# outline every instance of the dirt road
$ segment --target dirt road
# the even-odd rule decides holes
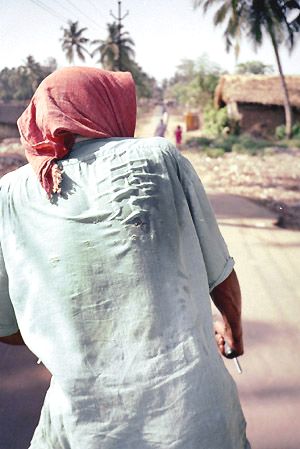
[[[300,427],[298,423],[298,416],[300,408],[300,360],[297,355],[300,342],[300,328],[299,324],[300,310],[300,293],[299,289],[300,277],[300,232],[283,230],[273,226],[274,217],[266,210],[243,198],[227,195],[210,195],[223,235],[236,262],[236,268],[240,281],[243,294],[243,310],[245,341],[245,355],[240,359],[244,371],[242,375],[237,374],[232,361],[226,362],[227,366],[237,383],[248,425],[249,438],[254,449],[300,449]]]
[[[135,133],[135,137],[150,137],[154,136],[155,130],[162,116],[161,106],[157,106],[151,113],[147,114],[142,114],[138,117],[136,130]],[[175,144],[174,132],[178,124],[184,127],[183,115],[174,115],[173,113],[169,113],[165,118],[167,123],[167,129],[166,127],[165,137]]]

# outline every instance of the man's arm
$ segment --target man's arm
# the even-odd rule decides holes
[[[25,345],[25,344],[21,335],[20,331],[17,332],[9,336],[6,336],[0,337],[0,342],[12,345]]]
[[[216,329],[216,333],[221,334],[221,338],[218,343],[220,350],[223,355],[225,354],[224,347],[224,339],[234,351],[237,357],[243,354],[243,342],[241,318],[241,295],[239,283],[234,269],[229,276],[212,290],[211,294],[212,300],[222,315],[225,325],[225,330]]]

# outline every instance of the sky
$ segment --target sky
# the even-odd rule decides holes
[[[122,0],[122,15],[129,14],[123,19],[124,30],[128,31],[135,43],[135,59],[145,72],[161,81],[174,75],[176,68],[184,58],[195,60],[205,54],[214,62],[220,65],[222,69],[233,73],[236,63],[254,60],[259,60],[276,68],[275,59],[272,48],[267,38],[262,47],[255,53],[252,45],[244,39],[241,43],[241,48],[238,62],[233,51],[226,54],[222,27],[214,28],[212,21],[212,13],[205,15],[199,10],[194,11],[191,0]],[[0,0],[0,70],[5,67],[15,67],[21,65],[30,53],[37,61],[43,63],[49,57],[56,57],[59,67],[68,65],[61,48],[62,26],[66,26],[68,20],[78,20],[80,27],[87,27],[86,36],[92,40],[107,38],[106,24],[114,20],[110,14],[111,10],[116,16],[118,11],[118,0]],[[300,74],[300,45],[298,42],[291,56],[284,46],[280,51],[285,74]],[[87,58],[86,65],[96,66],[96,60]],[[77,65],[85,65],[77,59]]]

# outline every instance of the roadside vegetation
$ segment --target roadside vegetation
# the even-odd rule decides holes
[[[256,138],[248,134],[235,135],[208,137],[204,135],[199,137],[191,137],[186,139],[186,145],[188,149],[195,149],[211,158],[221,157],[226,153],[230,153],[247,154],[253,156],[271,155],[283,151],[297,147],[300,148],[300,123],[293,126],[293,137],[290,139],[286,139],[284,125],[277,127],[275,139],[264,139]]]

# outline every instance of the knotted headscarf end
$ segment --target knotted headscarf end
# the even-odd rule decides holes
[[[48,137],[43,141],[31,145],[26,142],[22,142],[25,147],[25,154],[28,161],[33,167],[37,174],[40,182],[50,199],[54,193],[61,193],[62,170],[55,161],[62,158],[69,153],[69,148],[71,148],[75,140],[75,136],[67,135],[69,136],[65,139],[52,137],[51,141]]]

